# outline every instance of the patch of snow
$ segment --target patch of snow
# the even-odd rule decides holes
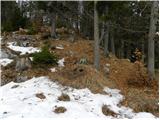
[[[29,57],[31,61],[33,61],[33,57]]]
[[[0,59],[0,65],[5,66],[9,64],[14,60],[6,58],[5,58],[1,58],[3,59]]]
[[[56,72],[57,71],[56,68],[51,68],[51,70],[50,68],[51,72]]]
[[[64,58],[60,59],[58,62],[58,66],[60,67],[64,67],[64,60],[65,62]]]
[[[105,66],[110,67],[110,64],[108,63],[105,64],[107,65]]]
[[[150,113],[145,112],[142,112],[138,113],[133,117],[134,119],[141,118],[155,118],[153,117],[155,116]]]
[[[79,120],[84,120],[85,118],[107,120],[105,119],[111,118],[115,118],[111,116],[106,116],[103,114],[101,109],[104,104],[109,106],[109,109],[113,110],[114,112],[118,114],[117,118],[142,118],[140,117],[146,118],[148,117],[153,119],[156,117],[149,113],[134,113],[131,108],[123,107],[124,106],[119,107],[118,104],[123,100],[123,96],[119,93],[120,91],[116,89],[104,88],[104,91],[111,95],[94,94],[88,89],[76,89],[68,87],[65,87],[53,81],[51,81],[46,77],[36,77],[38,78],[33,78],[25,82],[21,83],[17,83],[11,82],[1,87],[0,88],[0,94],[1,92],[0,101],[0,107],[1,105],[0,113],[0,119],[4,119],[7,120],[12,118],[16,119],[25,118],[53,118],[58,119],[62,118],[69,119],[69,118]],[[63,93],[67,93],[70,97],[70,101],[64,102],[66,101],[60,101],[56,99]],[[53,112],[56,106],[58,107],[61,106],[65,107],[68,110],[64,113],[57,114]],[[42,93],[45,95],[46,99],[41,99],[35,96],[36,94],[37,93]],[[14,88],[13,87],[14,85],[19,86]]]
[[[156,32],[156,35],[159,35],[159,32]]]
[[[56,49],[62,49],[60,50],[64,49],[63,46],[56,46]]]
[[[8,44],[8,48],[12,49],[12,50],[21,52],[21,55],[23,55],[27,53],[31,53],[40,52],[40,49],[32,47],[23,47],[17,46],[16,47],[15,42],[9,42]]]

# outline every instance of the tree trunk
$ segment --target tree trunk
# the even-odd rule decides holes
[[[154,43],[154,38],[156,31],[156,13],[158,10],[158,6],[157,8],[158,3],[155,1],[153,1],[151,9],[150,24],[149,32],[148,43],[148,72],[150,80],[153,80],[155,76],[154,65],[155,60],[154,51],[154,45],[155,41]]]
[[[104,32],[105,24],[106,23],[102,22],[101,34],[100,39],[100,44],[101,44],[104,38],[105,30]]]
[[[131,43],[129,42],[127,46],[127,58],[130,59],[131,55]]]
[[[121,40],[121,53],[120,58],[124,58],[124,40]]]
[[[112,28],[110,39],[111,39],[111,51],[114,56],[115,54],[115,47],[114,36],[114,32]]]
[[[97,70],[99,69],[99,63],[100,59],[99,50],[99,33],[98,18],[98,13],[96,7],[96,1],[94,1],[94,65]]]
[[[53,11],[51,14],[51,36],[52,38],[56,38],[56,15]]]
[[[143,44],[145,44],[143,40],[142,45],[142,62],[145,63],[145,45]]]
[[[107,21],[105,25],[106,25],[106,28],[104,38],[105,36],[104,41],[104,53],[107,58],[109,55],[108,42],[109,44],[109,21]],[[106,12],[108,15],[108,7],[106,7]]]

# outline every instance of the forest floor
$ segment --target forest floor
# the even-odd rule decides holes
[[[159,107],[158,103],[159,99],[158,80],[158,77],[156,77],[157,80],[151,81],[148,80],[147,72],[145,67],[144,67],[143,63],[138,62],[132,63],[127,59],[119,59],[112,55],[107,58],[105,57],[102,48],[100,51],[100,69],[98,72],[93,66],[93,47],[94,43],[93,41],[84,39],[79,36],[74,42],[70,42],[68,34],[61,34],[61,38],[58,40],[53,40],[49,38],[45,39],[40,39],[39,35],[30,35],[37,40],[33,44],[34,48],[35,47],[41,48],[44,44],[52,46],[51,47],[50,51],[55,53],[59,59],[64,60],[64,66],[58,67],[60,66],[46,66],[44,67],[34,66],[30,69],[23,71],[19,73],[15,71],[15,61],[10,64],[6,66],[2,67],[2,84],[6,84],[10,82],[15,80],[19,74],[22,76],[27,76],[28,80],[34,77],[49,76],[50,79],[57,81],[64,86],[72,87],[77,89],[88,88],[93,93],[97,93],[106,94],[104,91],[104,87],[115,88],[120,90],[121,94],[125,96],[125,99],[121,103],[121,105],[132,108],[136,112],[149,112],[158,117],[159,115]],[[12,39],[12,35],[8,35],[2,48],[9,42],[16,42]],[[81,64],[81,60],[85,60],[84,59],[88,62]],[[26,34],[22,36],[27,36]],[[159,76],[158,74],[155,75]]]

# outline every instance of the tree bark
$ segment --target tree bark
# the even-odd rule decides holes
[[[142,45],[142,62],[145,63],[145,45],[143,44],[145,44],[143,40]]]
[[[154,46],[155,42],[154,39],[156,31],[156,20],[157,22],[156,17],[156,13],[158,10],[157,4],[158,6],[158,4],[155,0],[154,2],[153,0],[151,9],[150,24],[149,32],[148,41],[148,72],[150,80],[153,80],[155,77],[155,68],[154,70],[155,66],[154,63],[155,61],[154,48],[155,50]]]
[[[109,44],[109,21],[107,21],[105,25],[106,27],[104,38],[104,53],[107,58],[109,55],[108,42]],[[108,14],[108,6],[106,6],[106,14]]]
[[[124,40],[121,40],[121,53],[120,58],[124,58]]]
[[[103,40],[105,32],[104,27],[105,29],[105,24],[106,23],[102,22],[101,34],[100,39],[100,45]]]
[[[56,38],[56,15],[53,11],[50,16],[51,16],[51,36],[52,38]]]
[[[115,47],[114,36],[114,32],[112,28],[110,39],[111,39],[111,51],[114,56],[115,54]]]
[[[99,50],[99,33],[98,18],[98,13],[96,7],[96,1],[94,1],[94,66],[98,71],[99,69],[99,63],[100,59]]]

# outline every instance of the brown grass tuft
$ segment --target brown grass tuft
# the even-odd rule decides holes
[[[103,105],[102,108],[102,113],[107,116],[111,116],[116,117],[117,115],[117,114],[109,109],[107,105]]]
[[[45,99],[46,98],[44,94],[42,93],[37,93],[36,96],[37,97],[41,99]]]
[[[62,93],[61,96],[58,97],[58,100],[61,101],[70,101],[70,97],[66,94]]]
[[[61,106],[62,107],[58,107],[53,111],[58,114],[59,113],[63,113],[67,111],[67,109],[66,108]]]
[[[52,80],[56,80],[57,81],[64,86],[68,86],[79,89],[88,88],[94,93],[103,93],[103,90],[105,86],[108,86],[108,79],[105,78],[102,73],[101,73],[91,66],[89,65],[81,65],[75,64],[77,65],[73,65],[68,68],[69,67],[66,67],[60,71],[54,74],[52,73],[49,74],[49,76]]]

